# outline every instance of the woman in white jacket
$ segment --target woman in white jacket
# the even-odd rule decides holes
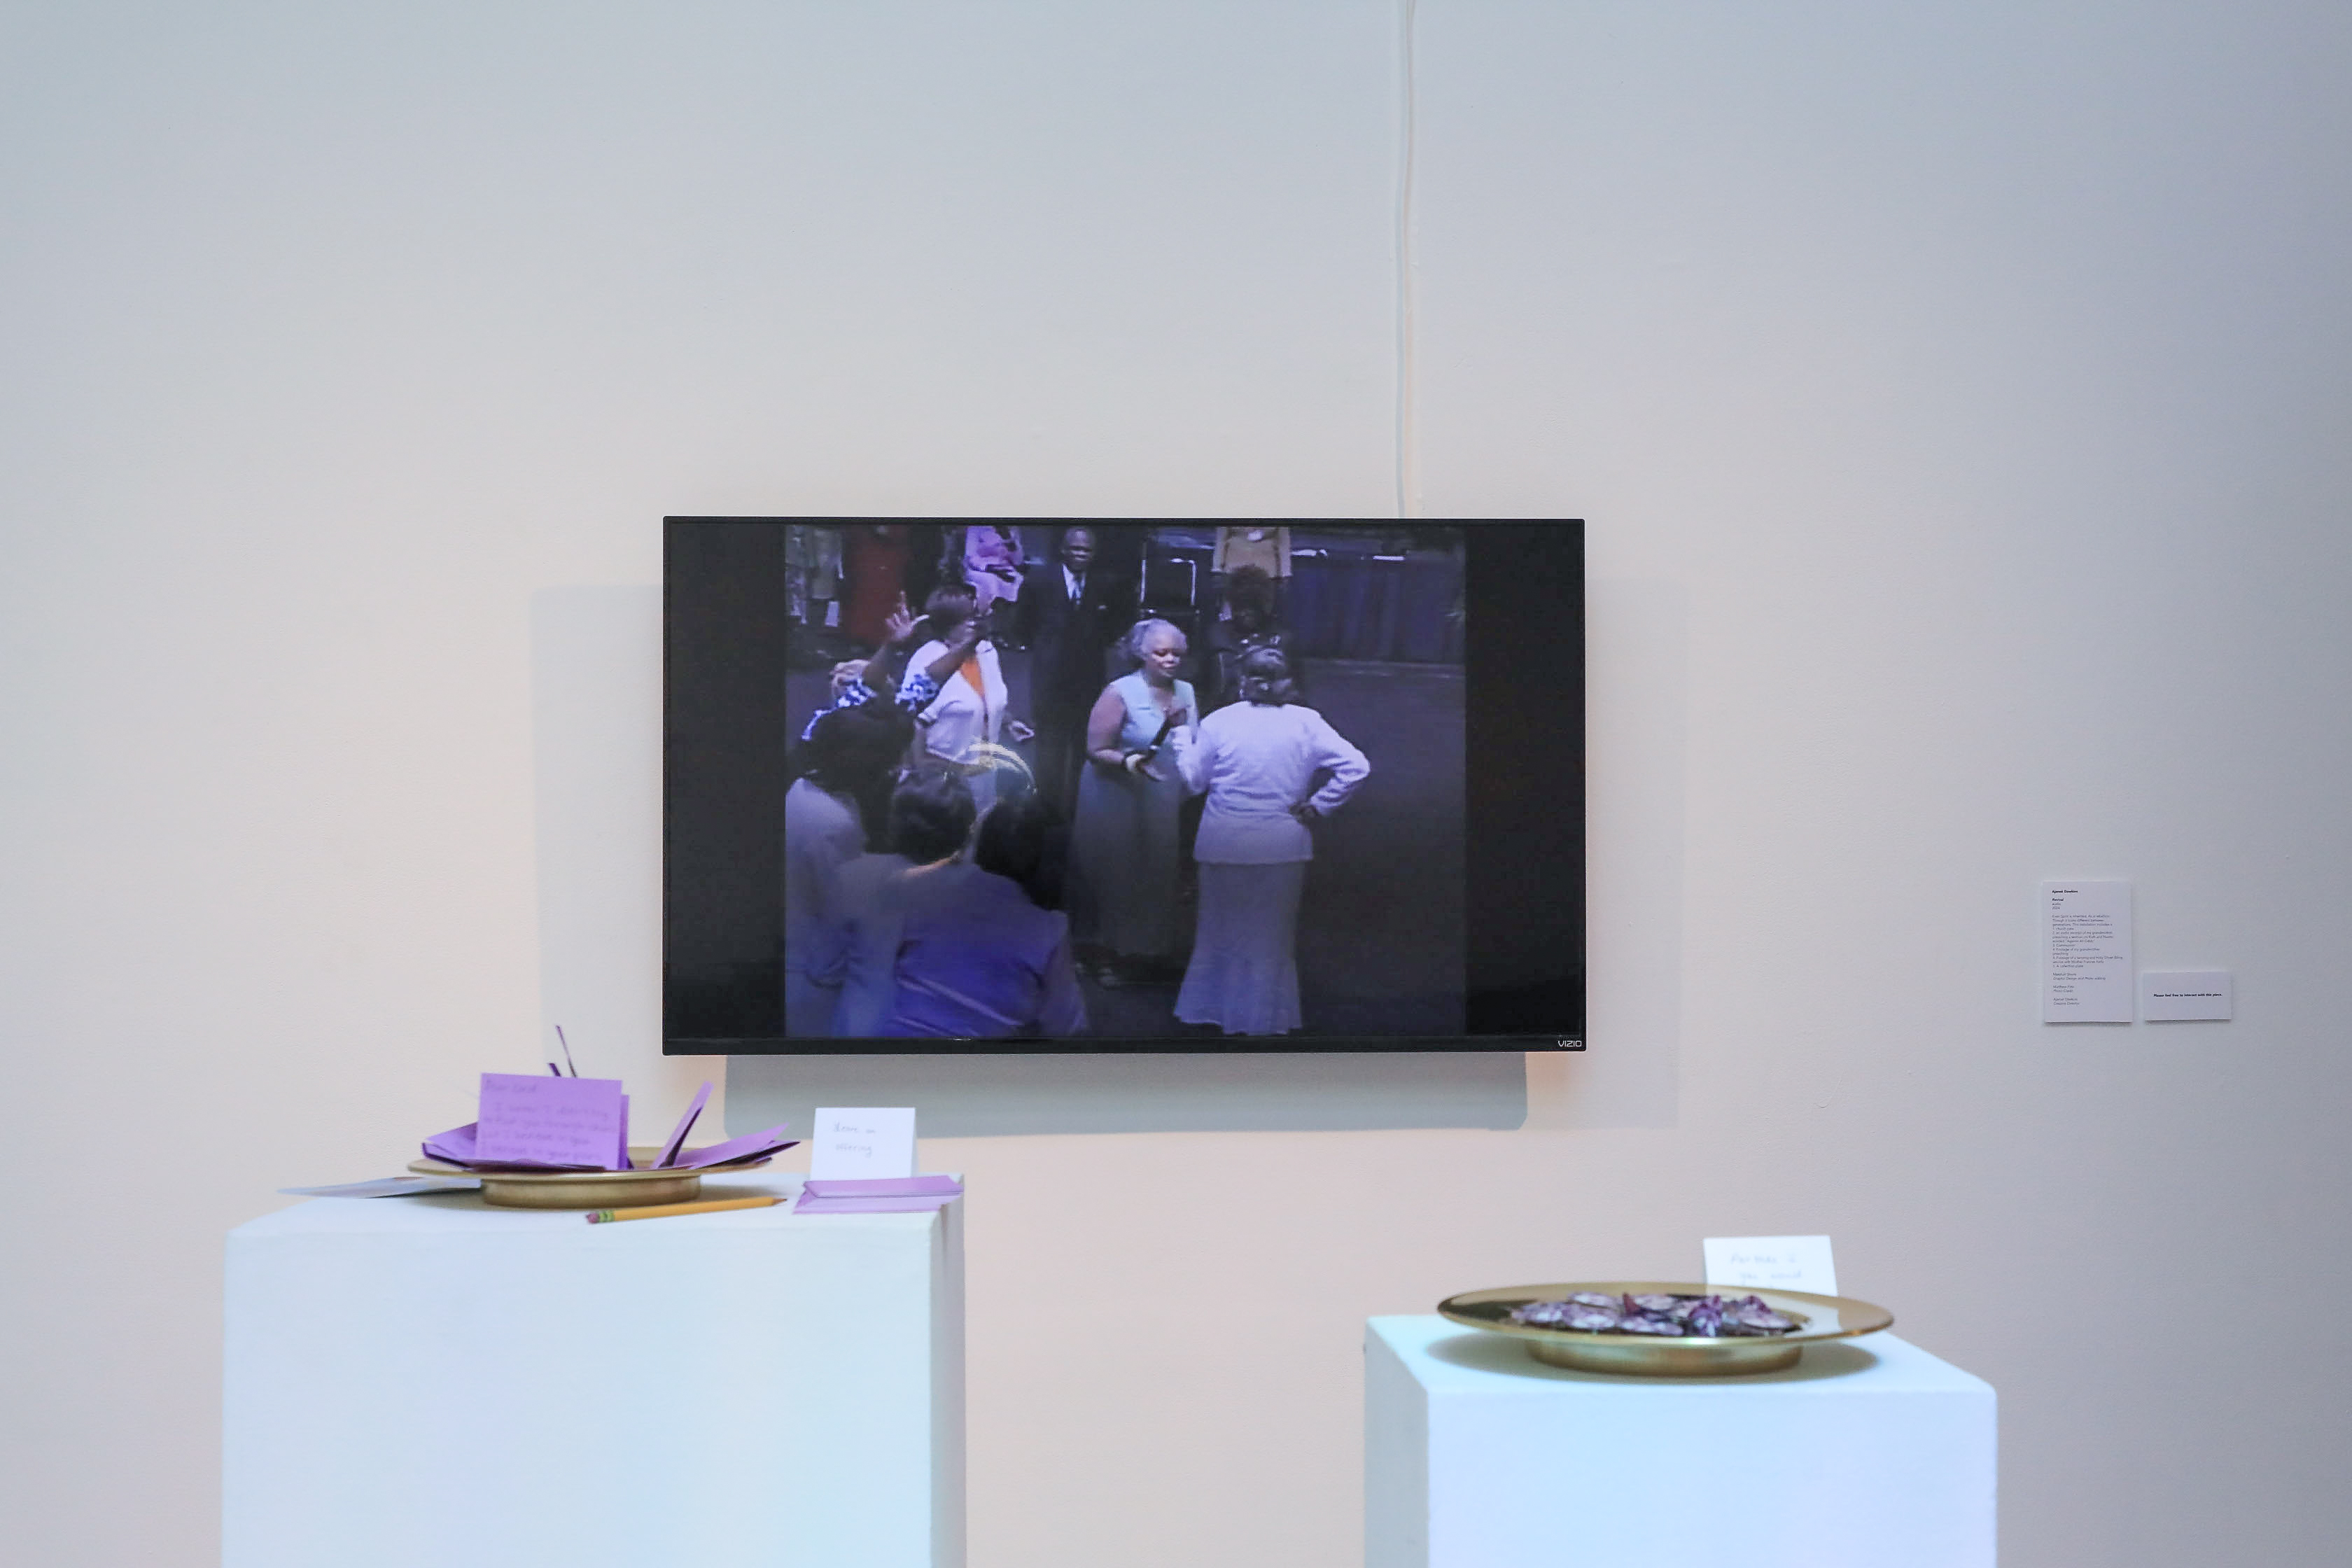
[[[1201,871],[1196,939],[1174,1011],[1182,1022],[1215,1025],[1231,1035],[1281,1035],[1302,1024],[1295,955],[1297,917],[1307,863],[1314,857],[1309,824],[1336,810],[1371,771],[1364,755],[1313,710],[1294,703],[1287,660],[1280,649],[1265,646],[1249,652],[1240,664],[1242,701],[1211,713],[1198,725],[1197,737],[1178,742],[1177,762],[1189,789],[1207,795],[1194,851]],[[1322,769],[1331,776],[1310,795],[1307,787]]]
[[[1034,733],[1028,725],[1007,715],[1008,691],[994,645],[982,637],[959,667],[940,676],[938,694],[917,714],[921,747],[929,756],[961,772],[970,784],[978,811],[983,816],[996,800],[995,773],[1003,760],[1002,740],[1026,742]],[[959,629],[976,619],[975,592],[966,584],[948,584],[932,592],[925,606],[933,637],[915,651],[906,668],[921,670],[948,654]]]

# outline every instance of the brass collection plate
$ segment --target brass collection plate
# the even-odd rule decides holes
[[[1438,1303],[1439,1313],[1456,1324],[1521,1340],[1537,1361],[1574,1370],[1639,1376],[1727,1376],[1767,1373],[1796,1364],[1807,1346],[1884,1331],[1895,1321],[1886,1309],[1852,1299],[1755,1288],[1712,1287],[1685,1281],[1606,1280],[1513,1286],[1462,1293]],[[1755,1294],[1775,1311],[1797,1321],[1798,1328],[1778,1336],[1715,1338],[1633,1335],[1522,1325],[1508,1321],[1511,1310],[1536,1301],[1559,1300],[1581,1291],[1608,1295],[1719,1295],[1731,1300]]]
[[[633,1146],[628,1152],[640,1167],[625,1171],[551,1172],[476,1170],[432,1158],[413,1160],[406,1169],[419,1174],[479,1178],[484,1203],[493,1206],[542,1209],[582,1210],[690,1202],[698,1197],[703,1175],[727,1173],[755,1169],[770,1163],[768,1157],[697,1171],[644,1168],[661,1154],[659,1146]]]

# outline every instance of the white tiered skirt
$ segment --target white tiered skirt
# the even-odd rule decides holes
[[[1200,864],[1198,931],[1174,1012],[1186,1023],[1215,1025],[1233,1035],[1273,1035],[1297,1029],[1302,1023],[1295,954],[1297,919],[1307,861],[1264,865]]]

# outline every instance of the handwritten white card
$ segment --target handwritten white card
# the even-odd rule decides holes
[[[2132,886],[2127,879],[2069,879],[2042,883],[2043,973],[2042,1022],[2050,1023],[2132,1023],[2135,1015],[2132,979]]]
[[[2232,1018],[2233,989],[2231,971],[2150,971],[2140,973],[2141,1018],[2150,1022],[2198,1021],[2227,1021]]]
[[[1830,1237],[1823,1236],[1705,1238],[1703,1244],[1706,1284],[1711,1288],[1772,1289],[1833,1296],[1838,1293]]]
[[[812,1140],[811,1178],[820,1180],[898,1179],[915,1175],[916,1111],[913,1108],[818,1108]]]

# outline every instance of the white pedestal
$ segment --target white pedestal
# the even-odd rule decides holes
[[[734,1568],[959,1568],[963,1561],[962,1289],[960,1201],[936,1215],[793,1216],[785,1207],[591,1226],[580,1214],[491,1210],[467,1196],[310,1201],[237,1228],[227,1246],[224,1559],[226,1568],[625,1568],[698,1562]],[[707,1179],[706,1196],[796,1190],[797,1178]]]
[[[1433,1315],[1370,1319],[1367,1337],[1367,1568],[1991,1568],[1995,1561],[1995,1394],[1989,1385],[1887,1333],[1808,1350],[1797,1369],[1753,1377],[1694,1380],[1623,1378],[1547,1368],[1504,1337],[1464,1330]]]

